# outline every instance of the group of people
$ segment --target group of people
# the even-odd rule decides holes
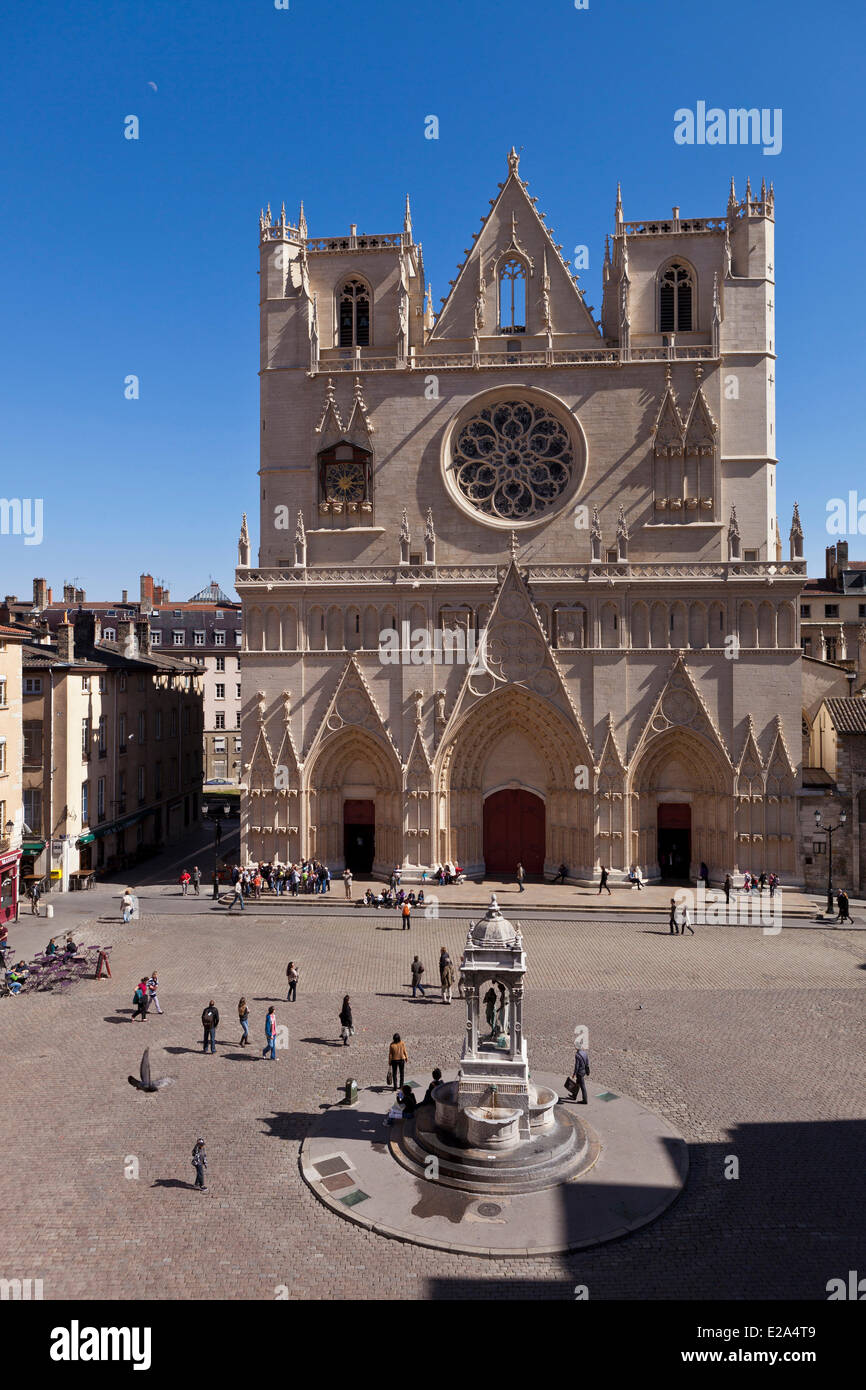
[[[238,865],[233,866],[230,872],[230,879],[233,889],[239,884],[243,898],[260,898],[265,888],[279,897],[286,892],[294,896],[301,894],[321,894],[331,891],[331,872],[327,865],[316,860],[305,860],[287,865],[274,862],[260,862],[242,868]]]
[[[447,948],[443,945],[440,950],[439,965],[439,974],[441,995],[443,1004],[451,1004],[454,985],[458,982],[459,997],[463,998],[462,972],[458,981],[454,966]],[[418,992],[425,998],[425,989],[422,978],[425,973],[425,967],[416,953],[411,964],[412,998],[416,998]],[[461,968],[465,960],[465,954],[461,959]]]
[[[765,888],[769,886],[769,893],[772,898],[780,881],[777,874],[773,873],[768,875],[764,870],[758,875],[745,871],[741,892],[750,893],[757,890],[761,896]]]
[[[137,986],[133,998],[134,1010],[130,1021],[134,1022],[137,1017],[146,1022],[148,1013],[151,1006],[155,1007],[157,1013],[161,1015],[164,1011],[160,1004],[158,996],[159,983],[157,974],[155,970],[150,976],[142,977]]]
[[[398,909],[420,907],[425,906],[425,896],[422,888],[416,893],[413,889],[408,892],[402,888],[394,890],[389,884],[378,893],[367,887],[362,902],[366,906],[393,908]]]
[[[220,1020],[220,1012],[215,1002],[212,998],[202,1011],[201,1019],[203,1030],[202,1053],[216,1053],[216,1035]],[[269,1060],[276,1060],[277,1022],[275,1004],[268,1007],[265,1019],[265,1044],[262,1050],[262,1058]],[[242,1031],[238,1046],[249,1046],[250,1011],[246,999],[243,995],[238,1002],[237,1010],[239,1023]],[[294,969],[294,984],[297,985],[298,973],[290,961],[288,971],[290,986],[289,998],[293,1000],[292,985],[292,973]]]
[[[459,864],[448,860],[443,864],[438,865],[429,876],[431,880],[441,886],[465,882],[465,872]],[[428,878],[426,870],[422,872],[422,882],[426,882]]]
[[[202,877],[199,867],[195,865],[191,874],[186,868],[180,876],[179,880],[181,887],[183,896],[187,896],[191,884],[195,896],[200,896],[200,888]]]

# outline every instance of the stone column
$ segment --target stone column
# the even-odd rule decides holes
[[[479,1005],[478,992],[478,986],[475,982],[469,983],[464,982],[464,990],[466,998],[467,1014],[467,1023],[466,1027],[468,1048],[471,1055],[476,1056],[478,1052],[478,1009]]]
[[[510,1044],[509,1055],[511,1059],[516,1059],[521,1055],[522,1047],[522,1033],[523,983],[514,986],[510,993]]]

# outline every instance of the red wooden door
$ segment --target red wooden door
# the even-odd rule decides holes
[[[514,876],[518,862],[522,863],[527,876],[543,874],[545,847],[545,805],[541,798],[526,790],[506,789],[489,795],[484,801],[484,853],[486,872]]]

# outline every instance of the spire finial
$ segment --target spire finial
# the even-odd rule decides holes
[[[513,145],[507,156],[508,170],[511,175],[518,176],[520,157]]]
[[[405,199],[405,205],[403,231],[411,235],[412,230],[412,226],[409,194],[407,192]]]
[[[298,223],[298,229],[301,237],[306,238],[307,234],[307,225],[304,208],[303,200],[301,200],[300,205]]]
[[[735,187],[735,181],[732,174],[730,181],[730,186],[728,204],[728,208],[730,209],[735,206],[737,201]]]
[[[740,535],[736,512],[736,508],[733,503],[731,506],[731,514],[729,523],[728,534],[729,542],[731,539],[740,540]]]
[[[623,211],[621,191],[621,185],[618,180],[617,189],[615,215],[616,224],[619,225],[623,222]]]

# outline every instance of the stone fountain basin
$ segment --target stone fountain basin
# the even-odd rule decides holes
[[[559,1100],[558,1093],[551,1088],[543,1086],[532,1087],[529,1111],[530,1130],[542,1130],[550,1127],[554,1122],[554,1108]]]
[[[468,1107],[462,1112],[465,1129],[465,1138],[472,1147],[501,1149],[517,1145],[520,1139],[519,1124],[522,1114],[520,1110],[495,1107]]]

